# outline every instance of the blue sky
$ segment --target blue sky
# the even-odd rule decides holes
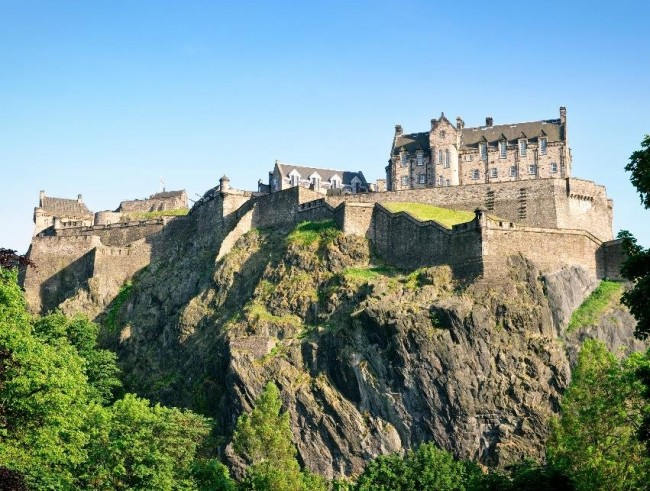
[[[558,117],[558,106],[567,106],[574,176],[602,183],[615,203],[614,232],[629,228],[645,246],[650,245],[650,212],[643,209],[623,167],[650,128],[650,34],[647,28],[650,2],[575,2],[293,1],[62,1],[0,0],[0,246],[25,251],[31,238],[33,209],[43,188],[49,196],[76,197],[80,192],[91,210],[113,209],[124,199],[142,198],[158,191],[161,176],[168,190],[186,188],[191,198],[214,186],[221,175],[227,174],[236,188],[255,189],[259,178],[266,179],[275,159],[304,164],[360,170],[372,180],[383,176],[396,122],[407,132],[428,130],[430,119],[443,112],[451,118],[461,115],[468,126],[481,125],[489,114],[497,124]]]

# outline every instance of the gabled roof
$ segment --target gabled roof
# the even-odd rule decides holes
[[[79,217],[92,216],[92,212],[87,207],[84,203],[74,199],[69,199],[50,197],[45,196],[41,199],[40,208],[49,214],[57,216],[70,216]]]
[[[289,177],[289,174],[294,170],[300,174],[301,178],[306,180],[316,171],[320,176],[322,181],[328,181],[336,175],[342,179],[342,185],[351,185],[352,180],[356,175],[365,186],[367,182],[362,172],[354,172],[331,169],[327,169],[295,165],[283,162],[276,161],[276,165],[280,173],[284,177]]]
[[[473,128],[463,128],[461,138],[461,146],[468,147],[476,146],[484,137],[488,142],[497,142],[504,136],[508,141],[512,142],[524,137],[533,140],[537,139],[540,135],[547,137],[549,142],[561,141],[561,127],[559,119],[530,122],[479,127]]]

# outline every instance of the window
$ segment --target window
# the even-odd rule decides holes
[[[438,185],[442,186],[443,184],[443,178],[442,176],[438,176]]]
[[[298,186],[299,176],[295,174],[291,174],[293,175],[290,175],[290,184],[293,188],[293,186]]]
[[[498,169],[496,168],[491,168],[490,171],[490,177],[493,178],[497,178],[498,176]]]
[[[550,164],[550,172],[553,173],[557,173],[558,169],[557,163],[554,162]]]
[[[426,182],[426,175],[424,174],[419,174],[418,177],[418,183],[421,184],[425,184]]]
[[[417,164],[418,166],[422,166],[423,164],[423,154],[421,151],[417,153]]]
[[[510,177],[516,177],[518,173],[518,170],[516,166],[511,166],[509,172]]]
[[[478,180],[480,176],[479,170],[477,169],[473,169],[471,175],[471,179],[476,180]]]
[[[440,133],[440,137],[444,139],[446,136],[446,131],[444,130],[443,129]]]
[[[315,176],[310,178],[310,183],[313,185],[314,189],[318,189],[320,186],[320,178]]]
[[[479,145],[480,154],[481,160],[487,160],[487,143],[485,142],[481,142]]]
[[[443,153],[441,149],[439,150],[438,151],[438,164],[442,164],[443,160]]]
[[[450,183],[450,179],[446,179],[446,186],[450,186],[451,185]]]
[[[547,139],[546,137],[542,137],[539,141],[540,154],[542,155],[546,155],[547,151]]]
[[[408,156],[406,152],[402,152],[401,155],[401,163],[402,167],[406,167],[408,163]]]
[[[401,182],[402,186],[408,186],[409,184],[409,180],[408,176],[404,176],[401,178]]]
[[[338,187],[338,181],[336,179],[332,179],[331,182],[331,188],[333,189],[337,189]]]
[[[535,175],[537,170],[536,165],[529,165],[528,168],[528,174],[533,175]]]
[[[527,140],[523,139],[522,139],[520,140],[519,141],[519,154],[521,157],[525,157],[526,156],[527,146]]]
[[[500,158],[503,159],[507,158],[507,144],[506,140],[503,140],[499,142],[499,144]]]
[[[450,166],[450,152],[447,148],[447,150],[445,150],[445,161],[444,166],[445,168],[449,168]]]

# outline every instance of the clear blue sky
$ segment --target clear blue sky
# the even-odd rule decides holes
[[[461,115],[468,126],[483,124],[485,116],[493,116],[496,124],[558,117],[558,106],[567,106],[574,175],[604,184],[615,203],[614,231],[630,229],[645,246],[650,245],[650,211],[644,211],[623,167],[650,128],[650,1],[572,2],[296,1],[64,1],[0,0],[0,245],[25,252],[31,237],[33,209],[43,188],[49,196],[74,198],[81,192],[92,211],[115,208],[123,199],[141,198],[158,191],[161,176],[168,190],[186,188],[191,198],[214,186],[221,175],[228,174],[235,188],[255,189],[258,178],[266,179],[275,159],[312,165],[361,170],[372,180],[383,176],[396,122],[407,132],[428,130],[430,119],[443,111],[451,118]]]

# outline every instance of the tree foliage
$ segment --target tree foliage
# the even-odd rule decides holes
[[[443,491],[476,489],[481,476],[480,468],[471,462],[456,460],[450,453],[440,449],[430,442],[421,445],[415,450],[408,451],[404,457],[394,454],[381,456],[370,462],[359,478],[354,489],[358,491],[419,491],[430,490]]]
[[[631,182],[635,187],[639,193],[643,205],[646,209],[650,208],[650,135],[646,135],[641,143],[641,149],[634,152],[630,156],[628,164],[625,166],[625,170],[631,173]]]
[[[35,267],[34,263],[25,255],[19,255],[15,250],[3,248],[0,248],[0,268],[10,269],[18,267],[24,267],[28,266]]]
[[[561,407],[561,419],[554,421],[547,454],[554,465],[568,475],[578,490],[605,489],[609,490],[642,489],[650,476],[650,460],[645,454],[643,446],[636,437],[644,413],[647,409],[647,403],[641,396],[642,387],[637,375],[639,368],[648,367],[648,359],[639,354],[633,354],[624,361],[620,361],[606,349],[601,341],[587,340],[582,347],[572,381],[564,395]]]

